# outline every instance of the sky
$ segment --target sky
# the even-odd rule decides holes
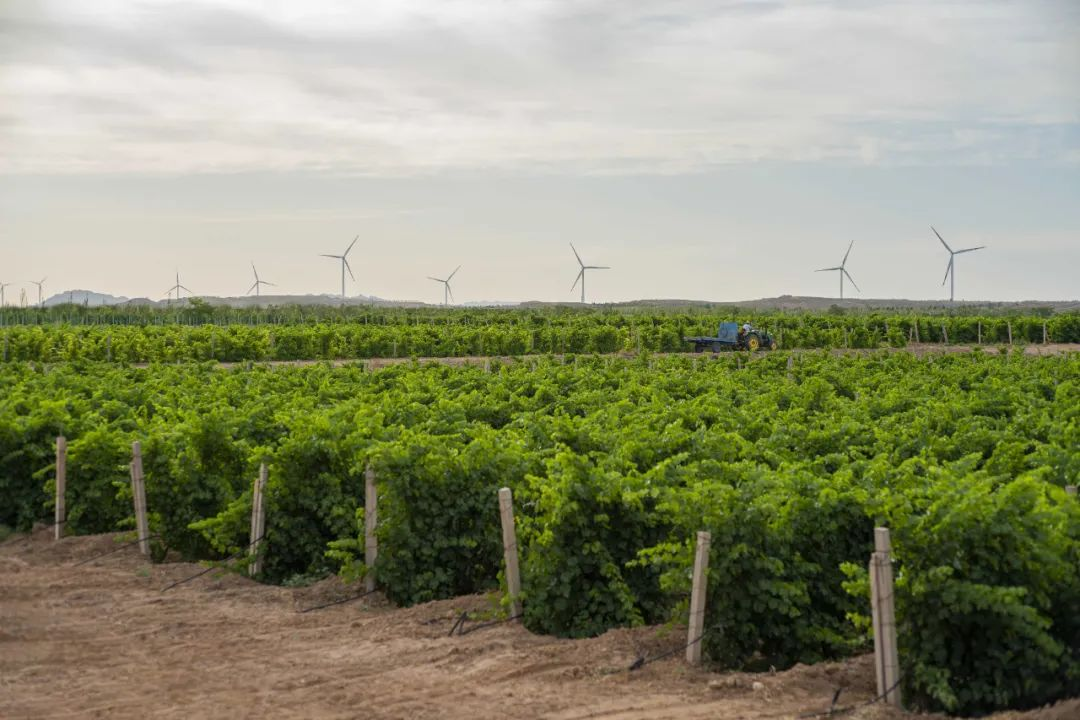
[[[1080,3],[1070,0],[806,0],[627,2],[622,0],[172,1],[0,0],[0,282],[9,282],[7,301],[45,275],[47,295],[76,287],[126,296],[162,298],[176,275],[198,295],[241,295],[252,285],[251,262],[282,294],[340,292],[340,266],[318,254],[339,254],[357,237],[347,294],[438,302],[443,289],[426,276],[443,277],[461,265],[452,287],[457,301],[575,300],[573,242],[586,263],[613,267],[588,274],[588,300],[602,302],[649,298],[736,300],[782,295],[836,296],[837,275],[813,270],[838,265],[851,241],[849,297],[947,299],[947,253],[929,228],[933,224],[954,249],[987,245],[956,260],[958,300],[1080,299]]]

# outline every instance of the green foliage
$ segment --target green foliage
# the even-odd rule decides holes
[[[113,363],[0,364],[0,525],[25,530],[35,521],[51,519],[54,437],[63,431],[69,442],[68,513],[74,533],[132,528],[127,464],[132,440],[141,440],[152,530],[162,535],[161,545],[191,559],[219,559],[248,546],[252,485],[261,462],[269,464],[265,581],[298,583],[337,569],[350,578],[363,576],[364,468],[376,468],[380,502],[378,581],[393,600],[406,604],[493,588],[503,565],[497,491],[503,485],[514,490],[528,627],[563,636],[592,635],[613,626],[685,620],[695,533],[706,529],[713,534],[704,650],[715,663],[735,667],[783,666],[845,655],[867,644],[865,568],[874,524],[892,527],[897,561],[897,597],[908,697],[923,707],[978,713],[1006,706],[1029,706],[1077,693],[1080,606],[1078,506],[1060,490],[1080,474],[1080,356],[1023,356],[799,353],[791,365],[783,352],[748,358],[643,356],[630,360],[585,355],[492,362],[491,369],[410,363],[368,373],[361,365],[223,369],[210,365],[154,365],[140,370]],[[653,350],[665,335],[663,322],[616,327],[617,344]],[[536,348],[551,339],[544,316],[512,326],[515,342]],[[583,322],[558,330],[558,343],[587,346],[598,329]],[[228,329],[196,325],[218,348],[229,347]],[[409,330],[439,343],[458,340],[420,325]],[[339,352],[330,332],[318,339],[319,352]],[[802,327],[832,343],[837,327]],[[853,341],[878,342],[873,326]]]

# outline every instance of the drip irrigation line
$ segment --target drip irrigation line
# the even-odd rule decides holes
[[[631,672],[638,670],[646,665],[671,656],[683,651],[702,641],[704,633],[688,643],[684,645],[650,658],[640,655],[626,670]]]
[[[212,565],[184,579],[174,582],[167,586],[161,589],[162,593],[175,587],[185,584],[202,576],[221,566],[218,565]],[[218,562],[226,563],[250,552],[251,547],[259,543],[266,537],[265,533],[257,539],[251,542],[244,548]]]
[[[450,631],[447,637],[452,637],[457,629],[462,626],[467,618],[467,611],[463,611],[455,622]]]
[[[796,716],[801,720],[809,720],[814,718],[831,717],[849,713],[862,708],[870,706],[882,701],[900,685],[903,679],[902,675],[895,683],[880,694],[870,700],[839,708],[835,708],[835,703],[839,696],[842,688],[837,690],[833,698],[833,704],[828,710],[817,712],[806,713]]]
[[[145,541],[160,538],[159,534],[155,533],[144,538],[139,538],[133,541],[124,544],[105,552],[96,555],[69,566],[74,568],[94,561],[125,549]]]
[[[303,614],[331,607],[348,603],[370,595],[378,591],[376,590],[370,590],[354,596],[303,609],[298,611],[298,614]]]
[[[508,623],[523,618],[525,614],[519,614],[493,621],[485,622],[465,629],[464,624],[467,619],[464,613],[458,624],[455,626],[458,630],[458,636],[465,635],[472,632],[501,624]],[[454,633],[452,629],[451,635]]]

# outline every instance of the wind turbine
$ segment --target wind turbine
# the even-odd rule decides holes
[[[846,262],[853,246],[853,239],[847,251],[844,256],[840,266],[820,269],[814,272],[839,271],[840,277],[840,299],[843,299],[844,281],[845,275],[850,280],[853,286],[855,286],[856,290],[861,292],[853,279],[846,270]]]
[[[345,273],[347,269],[350,276],[355,283],[355,277],[347,261],[347,256],[357,241],[358,239],[358,234],[342,255],[321,254],[321,256],[337,259],[340,259],[342,263],[342,284],[341,297],[344,299],[346,295],[345,292]]]
[[[255,282],[251,288],[247,292],[248,296],[254,289],[258,298],[260,295],[260,286],[263,285],[272,286],[276,287],[276,285],[267,281],[262,281],[259,277],[256,268],[252,262],[252,267],[255,279]]]
[[[580,266],[580,270],[571,288],[571,293],[580,281],[581,285],[581,303],[585,304],[585,271],[589,269],[610,269],[610,266],[588,266],[584,264],[572,243],[570,245]]]
[[[43,277],[40,281],[29,281],[38,287],[38,306],[41,307],[43,306],[43,285],[47,277]]]
[[[450,286],[450,281],[460,268],[460,264],[445,280],[430,276],[426,276],[431,280],[445,284],[444,285],[444,306],[448,304],[448,298],[453,300],[453,295]]]
[[[180,297],[180,291],[184,290],[190,293],[189,294],[193,295],[192,291],[181,284],[180,281],[178,272],[177,270],[176,277],[176,284],[167,291],[166,295],[171,299],[171,294],[174,290],[176,293],[176,300],[179,301]]]
[[[943,287],[946,281],[950,281],[950,302],[954,302],[955,278],[955,265],[954,261],[956,255],[966,253],[985,248],[987,246],[980,246],[954,251],[950,248],[937,231],[931,226],[932,230],[950,254],[950,258],[942,285]]]
[[[13,284],[11,283],[0,283],[0,307],[6,306],[5,294],[5,288]]]

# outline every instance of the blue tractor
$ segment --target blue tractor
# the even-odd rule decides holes
[[[756,351],[760,349],[776,350],[778,345],[774,337],[767,332],[753,327],[748,322],[741,327],[735,322],[720,322],[716,337],[703,336],[685,337],[684,341],[694,344],[694,352],[702,352],[709,350],[716,352],[727,349],[736,350]]]

